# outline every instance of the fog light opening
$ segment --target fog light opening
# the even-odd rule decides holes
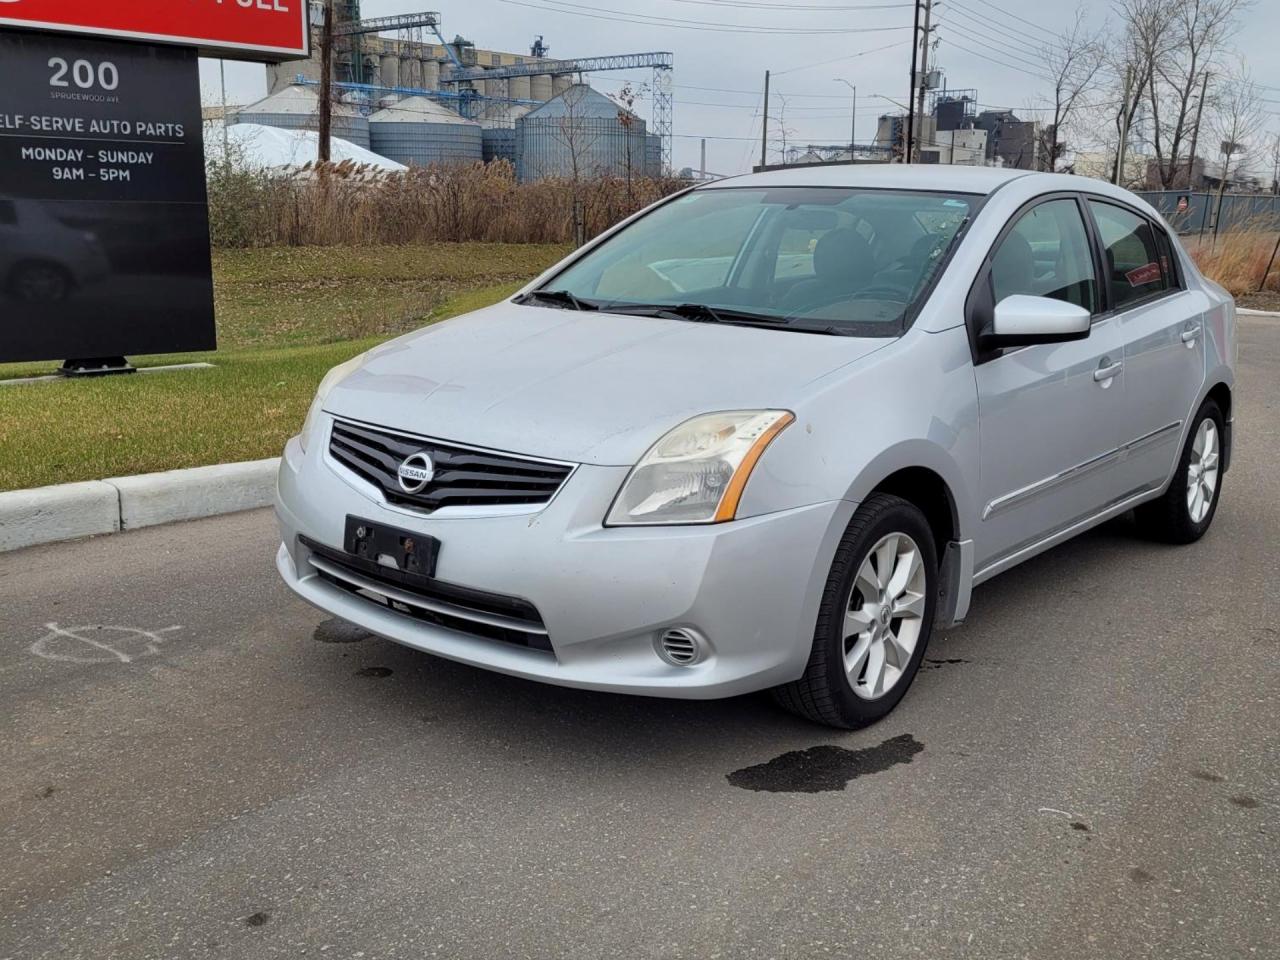
[[[707,650],[706,640],[697,631],[683,627],[664,630],[657,639],[656,649],[660,657],[666,662],[674,666],[691,666],[703,660]]]

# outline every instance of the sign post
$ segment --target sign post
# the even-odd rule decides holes
[[[128,4],[85,0],[0,0],[0,362],[68,358],[63,373],[90,374],[133,371],[126,354],[202,351],[216,346],[197,54],[276,62],[309,55],[307,0],[132,0]]]

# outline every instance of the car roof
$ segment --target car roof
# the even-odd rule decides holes
[[[1037,174],[1020,169],[974,166],[923,164],[881,164],[862,164],[815,165],[749,174],[716,181],[698,189],[789,186],[814,187],[839,187],[930,190],[982,194],[988,194],[1012,180]]]

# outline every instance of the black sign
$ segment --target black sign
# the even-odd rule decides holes
[[[214,349],[215,331],[197,56],[191,49],[0,31],[0,361],[101,357]]]

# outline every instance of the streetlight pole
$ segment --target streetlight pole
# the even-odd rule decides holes
[[[852,93],[850,154],[850,163],[854,163],[854,154],[856,147],[856,121],[857,99],[857,86],[844,78],[835,78],[837,82],[843,83],[851,89]]]

